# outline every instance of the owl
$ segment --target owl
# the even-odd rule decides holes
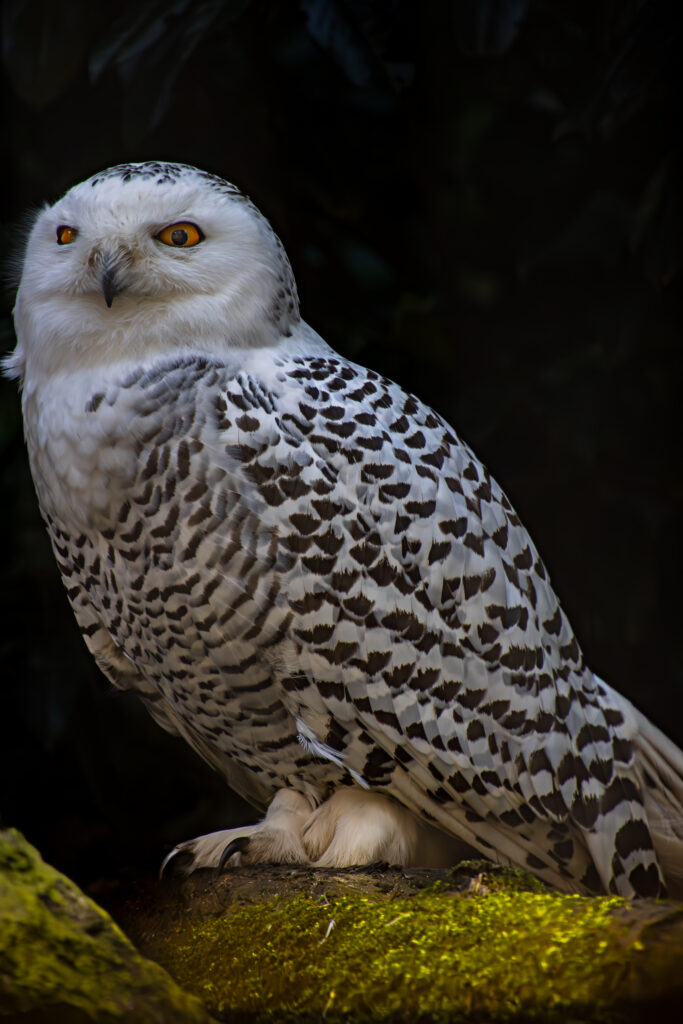
[[[637,710],[589,669],[533,543],[499,485],[443,418],[388,379],[340,356],[300,317],[295,281],[283,245],[246,195],[219,177],[182,164],[150,162],[112,167],[77,185],[36,217],[25,251],[15,310],[18,344],[5,369],[21,381],[26,442],[37,496],[70,603],[88,648],[111,683],[138,695],[159,725],[183,738],[264,816],[257,824],[187,840],[170,853],[188,869],[274,862],[338,867],[382,861],[403,865],[443,866],[454,862],[465,848],[530,871],[563,891],[657,897],[683,880],[683,753]]]

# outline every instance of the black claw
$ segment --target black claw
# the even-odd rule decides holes
[[[172,849],[164,858],[160,866],[159,871],[159,879],[162,879],[167,868],[170,863],[174,858],[178,852],[176,849]]]
[[[243,852],[247,849],[250,841],[248,836],[241,836],[231,841],[225,848],[221,856],[218,867],[219,872],[223,870],[226,864],[232,855]]]
[[[166,856],[162,862],[159,872],[159,878],[161,879],[170,871],[172,875],[175,872],[185,873],[184,868],[192,864],[193,858],[192,854],[183,849],[173,848]]]

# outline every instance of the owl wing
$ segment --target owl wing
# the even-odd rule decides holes
[[[338,760],[358,781],[387,791],[419,813],[470,842],[554,879],[572,877],[587,889],[600,885],[591,864],[595,860],[604,886],[648,852],[646,836],[614,846],[624,822],[645,819],[635,774],[629,724],[606,688],[589,671],[533,544],[504,494],[486,470],[437,415],[388,380],[338,358],[284,360],[279,367],[278,438],[264,447],[245,439],[242,469],[267,503],[261,516],[273,525],[292,560],[281,590],[293,616],[280,671],[288,703],[302,736],[319,755]],[[249,424],[259,436],[258,415]]]

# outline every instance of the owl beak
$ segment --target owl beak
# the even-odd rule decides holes
[[[122,245],[108,250],[95,250],[91,256],[91,264],[98,274],[102,291],[107,307],[111,308],[114,298],[126,288],[129,282],[128,271],[135,259],[129,247]]]
[[[117,274],[118,269],[117,264],[110,264],[106,265],[101,278],[101,286],[107,307],[111,308],[114,298],[125,286],[121,284]]]

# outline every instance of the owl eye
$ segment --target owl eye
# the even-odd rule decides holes
[[[191,247],[196,245],[203,240],[204,236],[198,227],[194,224],[190,222],[179,222],[170,225],[163,229],[156,237],[159,240],[165,244],[174,247]]]
[[[74,241],[77,233],[77,230],[67,225],[59,225],[56,230],[57,243],[60,245],[64,245],[69,244]]]

